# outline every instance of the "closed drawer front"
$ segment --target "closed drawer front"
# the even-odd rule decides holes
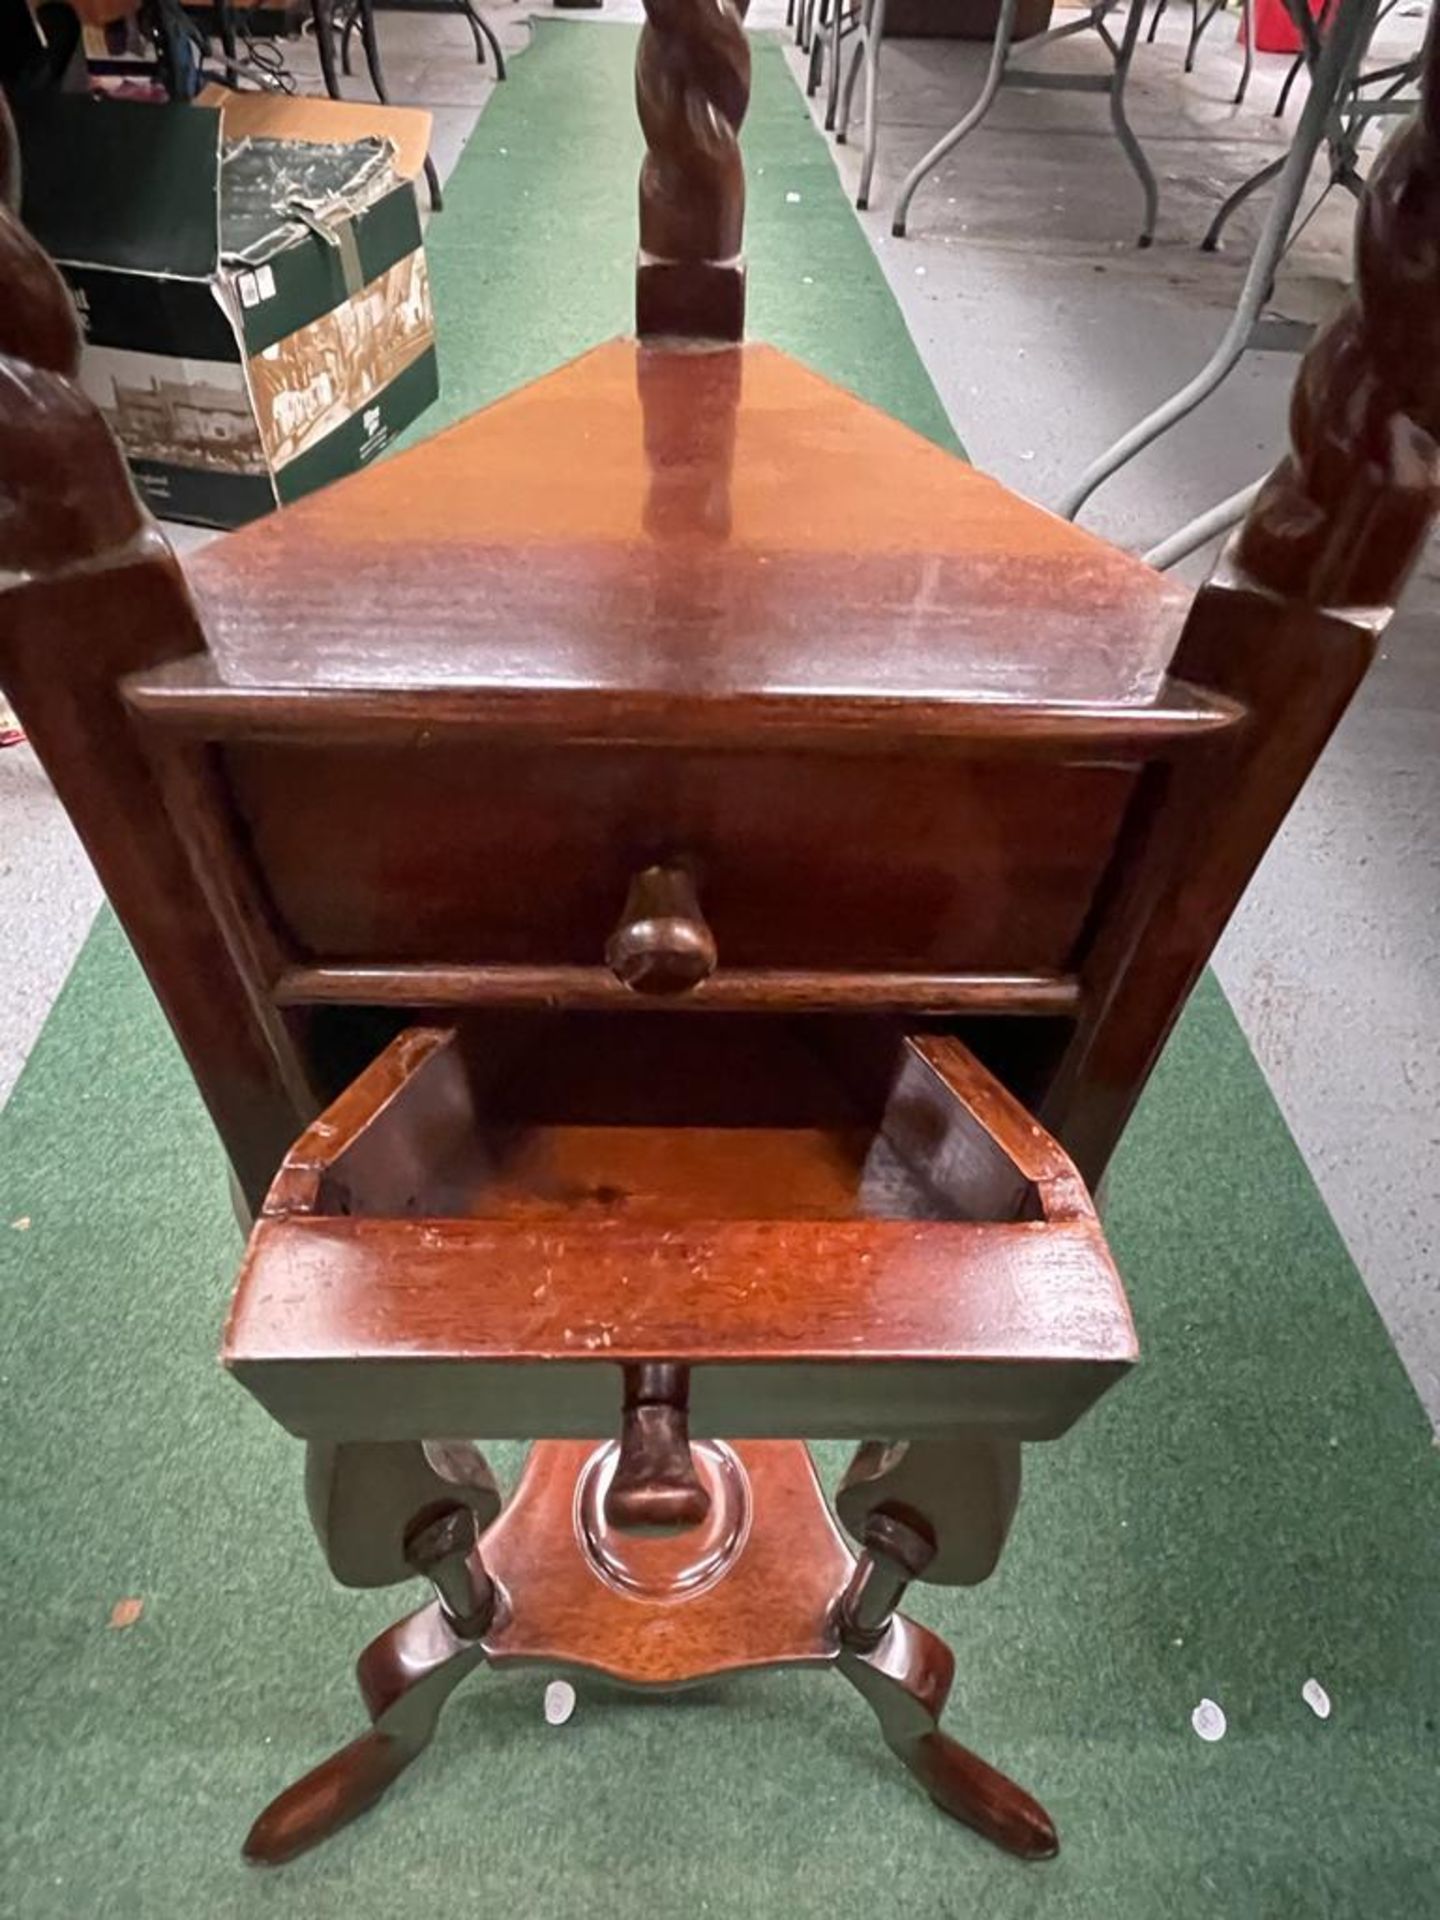
[[[225,748],[228,777],[266,890],[297,954],[312,961],[599,965],[636,870],[679,855],[692,866],[723,971],[727,967],[983,970],[1064,968],[1072,951],[1136,775],[1131,767],[1048,765],[1024,760],[671,752],[618,746],[521,751],[450,743],[399,749],[245,743]]]

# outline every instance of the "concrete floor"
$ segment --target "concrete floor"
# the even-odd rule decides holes
[[[1131,119],[1162,182],[1157,246],[1135,251],[1139,196],[1096,97],[1003,91],[989,119],[918,194],[905,241],[889,236],[889,210],[898,180],[978,90],[986,49],[954,42],[892,42],[884,50],[880,103],[881,143],[870,212],[860,215],[942,398],[975,461],[1022,493],[1050,505],[1091,458],[1198,369],[1225,327],[1261,209],[1234,223],[1225,253],[1203,256],[1195,246],[1218,199],[1275,151],[1285,131],[1268,113],[1288,61],[1260,55],[1246,106],[1230,105],[1240,63],[1228,20],[1214,22],[1190,77],[1181,72],[1184,11],[1176,6],[1137,57],[1128,95]],[[1440,732],[1440,549],[1431,548],[1376,668],[1250,890],[1217,956],[1220,975],[1292,1129],[1436,1426],[1440,1426]],[[7,956],[0,988],[0,1100],[18,1072],[98,904],[94,880],[28,750],[0,752],[0,917]],[[1119,543],[1142,549],[1260,474],[1281,450],[1293,358],[1251,354],[1215,397],[1091,500],[1085,522]],[[448,174],[492,88],[458,16],[381,16],[391,97],[433,109],[437,164]],[[1335,195],[1309,227],[1278,277],[1276,309],[1306,319],[1328,310],[1345,282],[1351,207]],[[1085,36],[1045,55],[1045,63],[1094,70],[1104,54]],[[489,7],[508,49],[524,46],[529,8]],[[1419,39],[1415,6],[1391,19],[1387,47]],[[784,0],[754,0],[751,28],[780,28]],[[639,0],[609,0],[594,24],[641,17]],[[859,152],[833,149],[853,195]],[[312,48],[290,49],[296,75],[314,76]],[[177,545],[194,546],[195,530],[177,529]]]

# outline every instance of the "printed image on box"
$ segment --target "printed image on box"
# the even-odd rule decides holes
[[[242,366],[233,363],[188,361],[165,355],[91,346],[83,357],[81,384],[105,416],[108,425],[133,457],[168,464],[264,475],[268,469]]]
[[[251,357],[248,368],[261,441],[275,467],[285,465],[341,425],[433,346],[435,337],[425,257],[418,249],[332,311]]]

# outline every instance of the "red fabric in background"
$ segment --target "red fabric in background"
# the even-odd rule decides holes
[[[1255,0],[1255,46],[1257,51],[1294,54],[1301,50],[1301,38],[1288,9],[1281,0]],[[1326,9],[1326,0],[1308,0],[1311,16],[1320,21]],[[1242,14],[1237,36],[1243,45],[1245,35],[1245,22]]]

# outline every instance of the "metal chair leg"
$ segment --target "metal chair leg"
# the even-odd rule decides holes
[[[811,24],[808,44],[809,58],[805,87],[806,98],[812,98],[817,93],[824,70],[826,31],[829,25],[831,8],[839,6],[840,0],[818,0],[818,12],[812,7]]]
[[[868,208],[878,143],[878,81],[885,26],[886,0],[870,0],[867,10],[864,127],[864,140],[857,206],[861,210]]]
[[[216,0],[215,13],[218,36],[226,68],[227,84],[233,84],[238,54],[238,42],[233,7],[230,0]]]
[[[373,0],[359,0],[359,17],[361,37],[372,87],[381,104],[389,104],[388,90],[385,83],[375,22]],[[424,168],[432,209],[437,212],[443,210],[443,196],[437,171],[431,156],[427,152]]]
[[[485,41],[480,31],[479,17],[467,0],[455,0],[455,4],[464,17],[470,29],[475,50],[477,65],[484,65],[486,49]]]
[[[842,89],[835,133],[837,145],[847,144],[855,90],[867,53],[867,38],[863,23],[869,10],[868,0],[862,0],[862,28],[852,52]]]
[[[333,26],[334,18],[332,0],[310,0],[311,18],[323,82],[328,96],[336,101],[342,97],[339,77],[336,66]]]
[[[507,70],[500,41],[487,19],[469,0],[457,0],[457,4],[468,20],[476,46],[477,64],[483,64],[487,45],[493,61],[497,83],[507,77]]]
[[[1283,117],[1293,85],[1306,65],[1306,56],[1302,51],[1294,60],[1279,93],[1274,110],[1274,117]]]
[[[1234,99],[1234,105],[1243,104],[1253,72],[1255,44],[1255,25],[1253,0],[1242,0],[1242,25],[1244,48],[1242,74]]]
[[[828,79],[826,112],[824,123],[826,131],[834,131],[837,119],[842,71],[842,43],[844,32],[845,0],[833,0],[830,39],[830,69]]]
[[[1202,18],[1200,11],[1199,0],[1191,0],[1192,27],[1188,41],[1183,70],[1187,74],[1192,71],[1200,42],[1209,25],[1223,4],[1223,0],[1210,0],[1210,4]]]

